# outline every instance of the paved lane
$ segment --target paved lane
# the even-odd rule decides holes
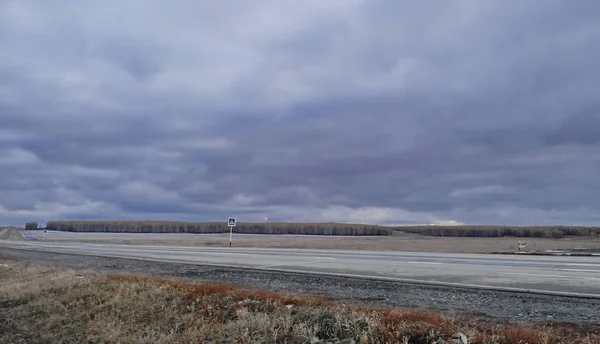
[[[284,249],[182,247],[180,246],[155,246],[100,244],[4,241],[0,240],[0,247],[16,248],[30,250],[152,260],[197,264],[209,264],[318,273],[332,273],[392,279],[413,280],[439,283],[506,288],[518,288],[543,291],[592,294],[600,296],[600,257],[509,256],[501,255],[366,251],[340,251]]]

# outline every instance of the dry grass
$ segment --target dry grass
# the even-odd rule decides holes
[[[384,251],[431,252],[456,253],[479,253],[502,252],[513,252],[518,251],[518,238],[506,238],[432,237],[409,235],[404,236],[382,237],[273,237],[266,238],[262,237],[253,238],[249,237],[234,237],[234,246],[239,247],[300,248],[334,250],[361,250]],[[529,238],[524,240],[527,245],[527,250],[541,251],[551,249],[573,249],[577,248],[600,249],[600,239],[582,238],[553,239],[547,238]],[[220,241],[199,239],[189,241],[183,245],[212,246],[228,246],[228,238],[224,238]],[[166,240],[160,244],[167,244]]]
[[[379,237],[342,237],[288,236],[234,235],[232,244],[236,247],[279,248],[296,248],[338,250],[408,251],[417,252],[483,253],[498,252],[513,252],[518,251],[518,241],[524,239],[508,238],[430,237],[407,234],[403,236]],[[154,236],[147,234],[125,234],[83,233],[55,234],[49,232],[47,241],[74,241],[92,243],[108,243],[154,245],[168,245],[214,247],[229,247],[229,235],[192,235],[164,234],[158,239]],[[574,249],[578,248],[595,249],[600,249],[600,239],[580,237],[576,238],[553,239],[549,238],[528,238],[523,240],[527,243],[526,250],[539,251],[551,249]]]
[[[223,284],[188,284],[178,281],[136,276],[106,275],[45,267],[0,258],[0,316],[0,342],[5,343],[221,343],[310,343],[323,342],[388,343],[434,343],[442,338],[448,342],[462,333],[472,343],[600,343],[596,328],[582,328],[553,325],[524,327],[473,322],[466,319],[448,317],[420,310],[395,310],[359,308],[335,303],[323,298],[293,295],[284,295],[263,291],[242,289]]]

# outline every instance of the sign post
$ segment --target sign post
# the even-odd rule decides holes
[[[236,224],[236,218],[232,217],[228,218],[228,226],[230,230],[230,238],[229,245],[231,248],[232,244],[232,231],[234,226],[235,228]]]

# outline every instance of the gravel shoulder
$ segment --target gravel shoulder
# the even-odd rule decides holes
[[[347,303],[372,306],[429,309],[452,315],[469,315],[478,320],[487,320],[497,322],[526,323],[536,323],[551,321],[556,323],[597,324],[600,320],[600,300],[574,298],[492,291],[417,285],[387,281],[369,280],[306,274],[271,272],[246,269],[227,268],[188,264],[165,263],[117,258],[86,256],[30,251],[24,251],[0,248],[0,255],[78,269],[89,269],[109,273],[137,274],[178,278],[194,281],[205,281],[224,282],[239,286],[269,290],[281,293],[319,295]]]

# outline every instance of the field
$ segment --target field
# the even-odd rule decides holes
[[[326,223],[238,223],[234,230],[234,247],[290,248],[334,249],[341,250],[384,250],[434,252],[478,253],[513,252],[519,251],[518,240],[526,241],[525,251],[534,251],[580,249],[600,250],[600,227],[554,226],[481,226],[477,225],[461,226],[404,226],[390,227],[362,224]],[[49,231],[45,240],[56,241],[76,241],[92,243],[111,243],[157,245],[208,246],[224,247],[229,245],[228,229],[224,222],[200,222],[196,223],[153,221],[49,221],[44,229]],[[40,239],[43,235],[37,223],[29,223],[25,226]],[[12,234],[10,239],[18,239]]]
[[[0,342],[13,343],[81,342],[106,343],[189,343],[193,342],[276,343],[467,343],[600,343],[600,326],[575,326],[563,324],[516,325],[477,321],[464,317],[452,317],[421,310],[369,308],[337,303],[321,297],[283,294],[212,283],[187,283],[173,279],[127,275],[107,275],[90,270],[78,270],[38,264],[0,257]]]
[[[290,248],[305,248],[316,249],[394,251],[471,253],[510,252],[518,251],[518,240],[524,240],[528,251],[540,251],[554,249],[600,249],[600,239],[585,237],[571,237],[559,239],[545,238],[524,238],[502,237],[498,238],[482,237],[437,237],[408,234],[389,236],[338,236],[237,234],[233,235],[233,247]],[[229,246],[229,234],[211,234],[117,233],[78,233],[49,231],[46,235],[47,241],[71,242],[134,244],[224,247]],[[44,238],[44,234],[40,232],[33,232],[39,239]]]

